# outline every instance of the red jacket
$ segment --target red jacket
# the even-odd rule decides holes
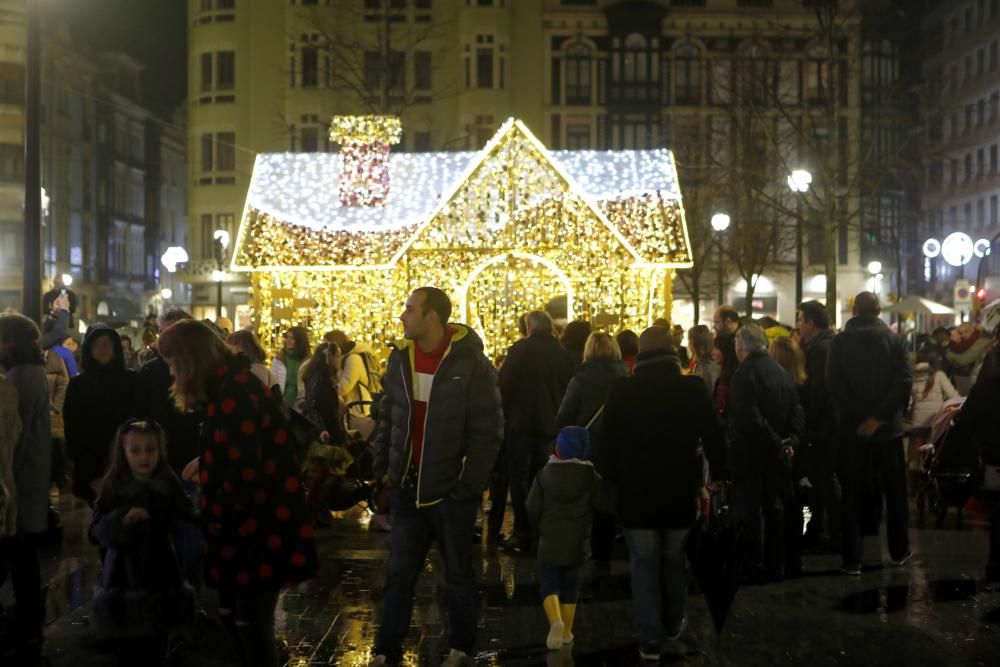
[[[311,578],[317,571],[317,558],[300,475],[300,464],[276,396],[250,372],[249,363],[240,357],[216,369],[214,386],[210,389],[201,436],[200,459],[201,505],[204,524],[205,570],[208,584],[216,589],[240,592],[279,589]]]

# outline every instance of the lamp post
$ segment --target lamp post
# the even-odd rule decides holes
[[[22,313],[35,322],[41,322],[41,301],[42,271],[41,238],[42,215],[40,153],[41,81],[41,22],[40,11],[36,0],[29,0],[25,5],[27,31],[25,65],[24,144],[24,208]]]
[[[729,215],[721,212],[713,215],[711,219],[711,225],[716,234],[717,252],[718,250],[717,268],[718,298],[717,307],[722,305],[725,299],[724,284],[725,280],[724,267],[724,258],[723,233],[729,228],[731,220]]]
[[[788,176],[787,181],[789,187],[795,195],[797,212],[796,217],[795,274],[795,303],[797,308],[803,299],[803,233],[802,210],[802,201],[805,194],[809,189],[812,179],[811,173],[805,170],[797,169]]]
[[[173,295],[174,282],[174,278],[173,274],[177,271],[177,264],[188,263],[189,257],[187,252],[182,246],[170,246],[164,252],[161,257],[161,262],[171,276],[170,281],[170,287],[161,290],[161,297],[165,300],[171,299]],[[165,295],[166,291],[170,293],[170,296]]]
[[[215,256],[218,268],[212,272],[212,278],[216,283],[217,290],[216,309],[216,320],[222,316],[222,285],[225,275],[224,270],[230,239],[229,231],[218,229],[213,234]]]

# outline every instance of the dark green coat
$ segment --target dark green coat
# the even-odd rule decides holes
[[[594,507],[609,513],[612,508],[602,493],[601,479],[591,463],[575,459],[562,461],[552,456],[549,461],[537,474],[527,499],[526,505],[533,531],[538,539],[538,560],[543,563],[562,566],[580,566],[586,558]]]

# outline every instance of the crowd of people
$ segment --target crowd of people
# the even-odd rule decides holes
[[[495,361],[485,357],[483,341],[471,327],[451,321],[451,301],[441,289],[426,286],[410,293],[400,317],[405,339],[391,348],[384,368],[376,351],[336,329],[312,346],[306,327],[290,327],[271,361],[254,333],[171,310],[147,327],[141,351],[132,356],[119,332],[104,324],[91,325],[77,350],[69,330],[74,310],[66,293],[54,293],[42,327],[15,312],[0,314],[0,582],[10,575],[18,604],[0,649],[2,657],[42,641],[44,616],[38,548],[58,523],[52,495],[68,489],[94,510],[89,536],[100,549],[102,576],[92,604],[92,630],[115,644],[124,665],[141,655],[152,665],[167,652],[167,637],[204,615],[202,588],[217,592],[218,616],[242,665],[275,665],[274,612],[279,590],[314,577],[319,565],[312,533],[330,514],[318,500],[320,485],[304,471],[303,420],[317,446],[342,447],[357,439],[371,446],[372,528],[390,531],[389,556],[371,665],[398,664],[411,621],[415,589],[430,548],[435,544],[444,564],[449,628],[447,665],[470,664],[475,647],[477,605],[474,554],[480,510],[487,544],[536,558],[548,649],[571,645],[584,565],[592,561],[595,577],[607,576],[618,536],[627,548],[641,659],[654,661],[686,628],[685,544],[688,533],[714,506],[706,498],[724,499],[738,527],[739,581],[758,585],[802,574],[804,552],[839,552],[845,576],[861,574],[864,536],[878,535],[884,509],[891,566],[904,567],[910,558],[907,468],[923,456],[933,418],[944,404],[969,394],[954,427],[993,464],[1000,374],[994,321],[937,332],[915,351],[882,320],[877,297],[864,291],[853,299],[853,316],[837,334],[825,306],[812,300],[799,305],[795,327],[743,319],[730,305],[717,308],[710,326],[698,324],[686,331],[662,319],[640,332],[595,330],[584,320],[559,325],[543,310],[528,312],[517,322],[520,339]],[[1000,578],[1000,526],[994,521],[987,577]]]

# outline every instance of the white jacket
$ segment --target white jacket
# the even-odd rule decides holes
[[[907,430],[930,428],[933,417],[938,413],[945,401],[958,397],[958,392],[943,372],[934,370],[934,383],[932,389],[924,396],[925,387],[931,371],[929,364],[924,362],[915,364],[910,407],[907,414],[906,425]]]
[[[361,342],[356,342],[354,347],[349,354],[344,357],[343,368],[338,384],[338,392],[344,405],[358,401],[371,401],[372,397],[367,385],[369,381],[369,375],[361,353],[371,354],[371,348]],[[370,405],[351,408],[351,412],[357,415],[370,415]]]

